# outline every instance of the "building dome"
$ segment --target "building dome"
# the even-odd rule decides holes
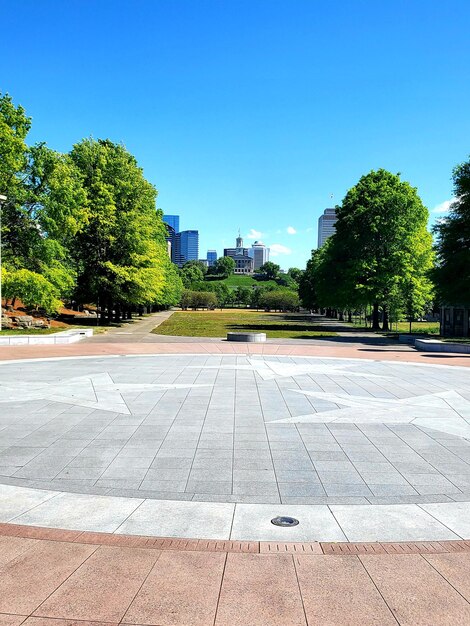
[[[255,241],[253,245],[254,246],[261,246],[259,247],[263,246],[264,248],[265,244],[261,241]]]

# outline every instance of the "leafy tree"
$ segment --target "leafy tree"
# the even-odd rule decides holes
[[[184,288],[189,289],[194,289],[195,283],[203,281],[204,277],[203,273],[200,267],[192,262],[187,262],[180,270],[180,275]]]
[[[82,174],[90,208],[90,213],[87,223],[74,239],[74,256],[78,269],[78,282],[77,299],[82,302],[99,302],[110,310],[132,305],[161,304],[165,297],[165,270],[168,266],[168,256],[161,211],[155,211],[156,190],[144,177],[133,156],[122,146],[107,140],[86,139],[72,147],[71,158]]]
[[[212,269],[214,274],[222,275],[226,278],[233,274],[235,269],[235,261],[230,257],[224,256],[226,257],[221,257],[215,261]]]
[[[437,267],[435,273],[438,288],[439,298],[443,303],[469,305],[470,301],[470,158],[465,162],[459,165],[453,170],[454,194],[456,198],[450,208],[450,212],[436,225],[435,230],[437,237],[436,249],[437,255]]]
[[[379,308],[383,308],[383,329],[388,331],[388,312],[394,296],[400,289],[404,277],[412,277],[418,281],[426,281],[432,255],[430,239],[425,237],[428,212],[419,197],[415,188],[400,180],[399,176],[381,169],[363,176],[357,184],[349,190],[337,212],[336,232],[332,237],[330,267],[338,267],[343,277],[335,295],[341,306],[357,302],[370,302],[373,307],[373,329],[379,329]],[[414,261],[418,247],[421,259],[427,259],[423,264]]]
[[[199,268],[204,276],[206,275],[208,269],[207,264],[200,260],[190,260],[185,263],[183,267],[189,267],[193,266]]]
[[[287,274],[298,284],[299,284],[304,272],[305,271],[298,268],[294,267],[293,268],[289,268]]]
[[[251,301],[251,289],[248,287],[239,286],[235,291],[234,296],[235,302],[239,303],[237,304],[249,305]]]
[[[5,298],[15,301],[18,297],[27,308],[42,309],[49,313],[54,313],[58,311],[63,304],[58,298],[58,293],[48,280],[41,275],[26,269],[20,269],[9,272],[5,272],[3,287]]]
[[[272,280],[276,279],[278,275],[280,270],[280,266],[272,262],[268,261],[261,266],[259,270],[265,276],[266,280]]]
[[[310,310],[319,308],[318,287],[319,278],[318,271],[321,260],[322,249],[312,250],[312,255],[307,264],[306,269],[302,274],[299,280],[299,297],[303,307]]]

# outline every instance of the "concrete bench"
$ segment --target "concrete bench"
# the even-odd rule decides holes
[[[245,342],[254,343],[266,342],[266,333],[254,333],[232,332],[227,332],[227,341]]]

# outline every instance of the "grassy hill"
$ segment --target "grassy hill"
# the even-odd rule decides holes
[[[260,281],[256,280],[249,276],[241,275],[236,275],[234,274],[221,281],[210,281],[213,283],[224,283],[231,289],[235,289],[238,287],[247,287],[251,288],[254,286],[277,286],[275,281]]]

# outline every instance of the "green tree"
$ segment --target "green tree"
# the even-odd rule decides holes
[[[107,140],[86,139],[74,146],[70,156],[81,173],[90,208],[90,213],[87,223],[74,239],[74,257],[78,270],[77,299],[82,302],[98,302],[117,312],[132,305],[161,304],[165,298],[166,271],[168,267],[168,253],[161,211],[155,211],[156,190],[145,178],[134,157],[122,146]]]
[[[259,270],[264,275],[267,280],[273,280],[277,278],[280,270],[280,266],[272,262],[268,261],[261,266]]]
[[[332,237],[330,267],[336,267],[342,276],[340,288],[336,290],[336,298],[342,306],[359,302],[370,302],[373,307],[373,329],[379,329],[379,308],[383,309],[383,330],[389,330],[388,316],[391,303],[403,284],[403,277],[412,277],[417,281],[426,281],[432,256],[430,239],[426,235],[428,213],[416,191],[409,183],[401,181],[399,176],[381,169],[363,176],[357,184],[349,190],[337,212],[336,232]],[[420,258],[427,261],[415,263],[417,248],[420,252]],[[424,239],[425,249],[420,249]]]
[[[188,267],[193,266],[199,268],[204,276],[206,275],[208,268],[205,262],[200,260],[190,260],[185,263],[183,267]]]
[[[57,291],[51,283],[41,275],[26,269],[21,269],[3,273],[3,287],[5,298],[15,301],[18,297],[27,308],[42,309],[47,313],[55,313],[59,310],[63,303],[59,300]]]
[[[203,281],[204,275],[200,267],[192,262],[187,262],[180,270],[180,275],[184,288],[189,289],[194,289],[195,283]]]
[[[226,278],[233,274],[235,269],[235,261],[230,257],[224,256],[226,257],[219,257],[214,264],[213,269],[215,274],[223,276]]]
[[[470,157],[467,161],[457,166],[453,172],[454,191],[455,199],[450,208],[450,212],[436,225],[435,230],[437,237],[436,249],[437,257],[437,265],[435,273],[439,297],[441,303],[470,305]]]
[[[287,274],[298,284],[299,284],[304,272],[305,271],[298,268],[294,267],[293,268],[289,268]]]
[[[235,302],[239,304],[249,305],[251,301],[251,289],[248,287],[239,286],[235,291],[234,296]]]

